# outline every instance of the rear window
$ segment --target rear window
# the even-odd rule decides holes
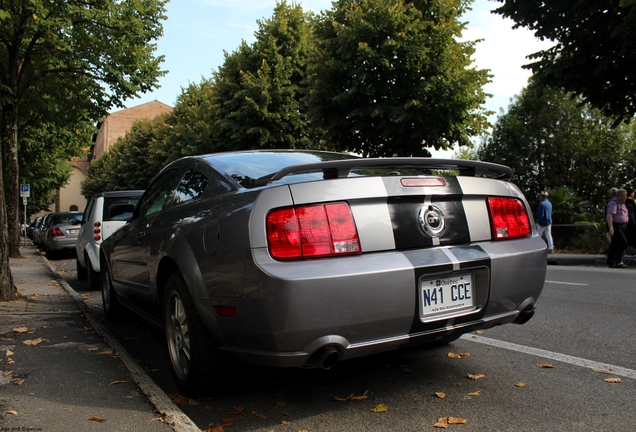
[[[80,222],[83,218],[83,214],[79,213],[75,214],[65,215],[58,215],[53,217],[51,225],[69,224],[69,220],[75,219]]]
[[[120,214],[114,217],[115,218],[110,218],[109,209],[111,205],[118,204],[129,204],[136,205],[141,197],[110,197],[104,199],[104,204],[103,208],[102,221],[106,222],[107,221],[128,220],[132,215],[132,213],[126,213]]]
[[[252,188],[264,185],[262,179],[271,176],[284,168],[294,165],[310,164],[320,162],[356,158],[356,156],[337,153],[312,151],[298,152],[270,151],[272,152],[217,154],[209,157],[209,162],[220,171],[231,177],[245,188]],[[323,178],[323,172],[312,172],[292,175],[287,176],[277,181],[277,183],[293,183],[304,181],[319,180]]]

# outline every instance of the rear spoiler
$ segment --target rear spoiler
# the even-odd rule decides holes
[[[477,161],[456,159],[441,159],[414,157],[400,157],[396,158],[356,158],[289,166],[272,175],[257,179],[262,184],[278,180],[288,175],[306,172],[323,171],[325,179],[347,178],[352,168],[411,168],[450,171],[458,171],[460,176],[483,177],[504,180],[511,180],[514,175],[512,169],[506,166],[493,163]]]

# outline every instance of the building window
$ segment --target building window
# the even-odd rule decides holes
[[[69,211],[78,211],[78,206],[76,205],[71,205],[69,209]]]

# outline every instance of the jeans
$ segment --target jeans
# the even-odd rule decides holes
[[[551,233],[551,225],[548,225],[544,226],[538,225],[538,233],[541,238],[545,233],[546,242],[547,240],[548,250],[553,250],[553,239]]]

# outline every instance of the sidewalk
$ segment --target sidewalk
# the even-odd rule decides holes
[[[0,303],[0,430],[79,431],[200,431],[150,379],[99,321],[78,295],[64,280],[53,273],[51,264],[30,244],[22,248],[23,259],[10,259],[10,267],[20,298],[15,301]]]
[[[548,265],[577,266],[598,266],[605,267],[607,258],[606,255],[600,254],[581,254],[559,253],[548,254],[547,261]],[[623,262],[629,267],[636,267],[636,256],[627,255],[623,257],[622,263]]]

